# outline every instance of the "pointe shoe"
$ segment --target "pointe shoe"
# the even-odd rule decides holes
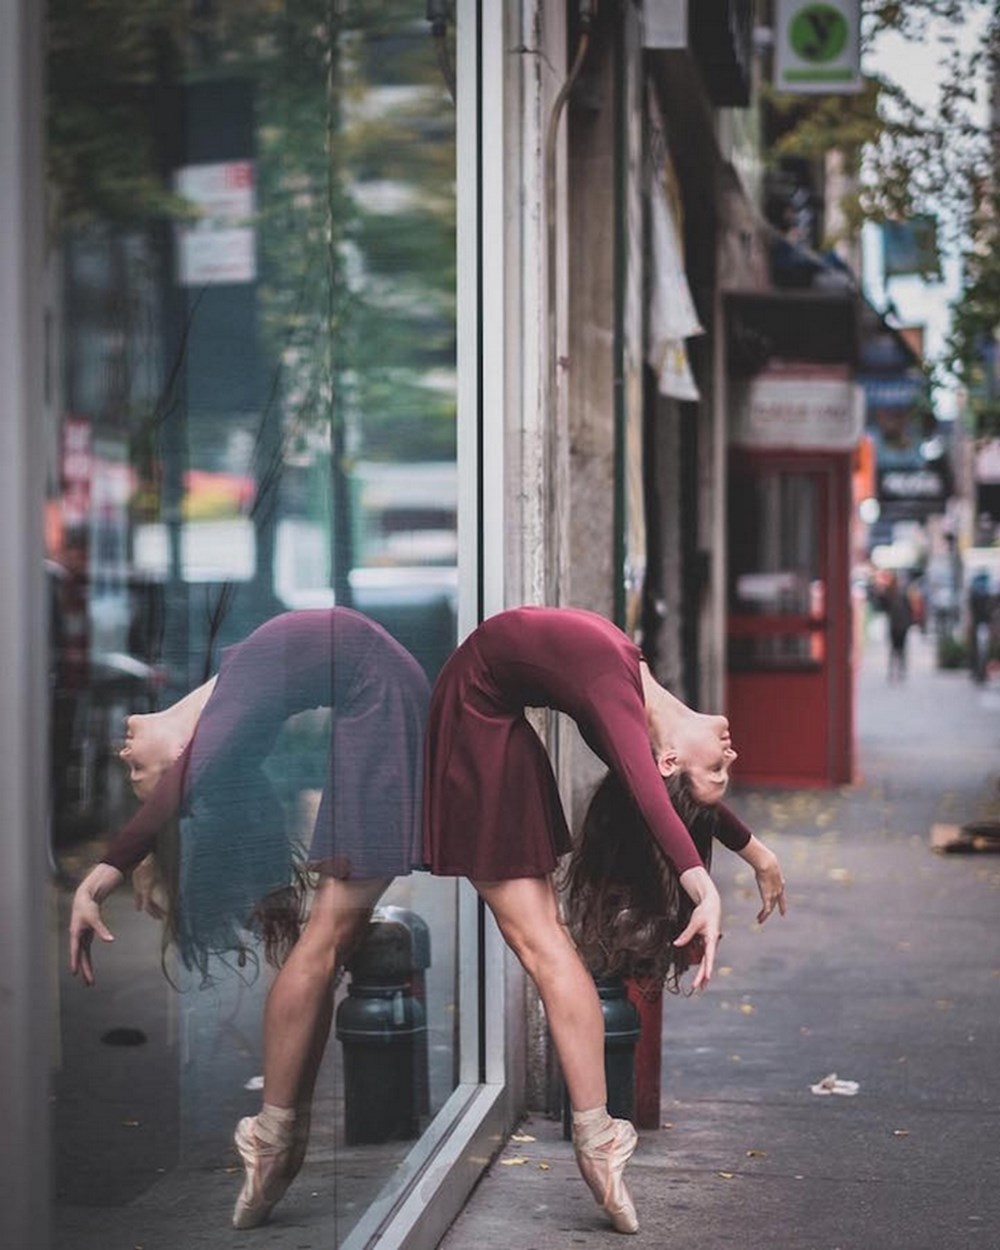
[[[636,1210],[623,1176],[624,1170],[637,1145],[637,1132],[629,1121],[621,1119],[610,1119],[606,1125],[587,1137],[574,1142],[576,1157],[581,1174],[593,1193],[597,1203],[607,1214],[615,1231],[628,1234],[637,1233],[639,1228]]]
[[[273,1145],[257,1135],[257,1117],[244,1117],[237,1125],[234,1140],[245,1169],[244,1185],[236,1202],[232,1219],[233,1228],[249,1230],[266,1222],[274,1206],[284,1195],[303,1162],[306,1146],[305,1140],[298,1139]]]

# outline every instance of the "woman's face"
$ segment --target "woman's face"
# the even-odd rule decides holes
[[[689,775],[695,799],[703,803],[716,804],[722,800],[728,787],[730,768],[738,756],[732,745],[728,721],[725,717],[698,713],[685,728],[677,745],[677,766]]]
[[[157,729],[155,715],[132,715],[127,718],[124,744],[119,752],[119,757],[128,769],[131,787],[137,798],[144,802],[151,795],[160,778],[176,757],[163,733]]]

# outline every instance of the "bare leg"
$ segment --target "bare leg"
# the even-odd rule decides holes
[[[596,987],[560,918],[551,879],[544,877],[473,883],[495,916],[501,932],[540,992],[573,1109],[573,1139],[578,1165],[598,1204],[604,1208],[617,1232],[638,1232],[638,1219],[622,1173],[636,1146],[636,1133],[631,1123],[608,1116],[604,1058],[604,1025]]]
[[[277,976],[270,991],[264,1012],[264,1102],[278,1107],[300,1107],[311,1100],[316,1077],[329,1034],[334,996],[334,975],[367,924],[372,910],[392,878],[346,881],[323,876],[318,887],[303,932]]]
[[[502,934],[539,990],[573,1108],[580,1111],[604,1105],[607,1099],[604,1065],[604,1025],[595,983],[585,967],[568,932],[559,917],[554,889],[548,877],[473,883],[494,914]]]
[[[308,1140],[311,1106],[316,1078],[329,1035],[332,1018],[335,974],[368,922],[372,909],[391,879],[385,878],[351,881],[322,877],[303,932],[272,985],[264,1012],[264,1096],[260,1115],[242,1119],[236,1129],[236,1144],[246,1168],[245,1182],[234,1211],[233,1222],[237,1228],[254,1228],[265,1221],[301,1167]]]

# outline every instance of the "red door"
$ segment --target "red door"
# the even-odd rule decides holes
[[[729,500],[728,714],[738,755],[736,779],[758,785],[821,787],[850,781],[852,772],[853,734],[848,538],[850,495],[850,456],[839,453],[739,452],[730,461]]]

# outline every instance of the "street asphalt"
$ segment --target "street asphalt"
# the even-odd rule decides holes
[[[965,672],[936,670],[931,641],[912,636],[910,676],[898,686],[886,683],[881,641],[870,640],[858,682],[858,781],[833,791],[737,791],[732,803],[781,858],[788,884],[789,913],[758,928],[752,875],[738,858],[720,850],[715,869],[726,911],[720,969],[708,990],[697,997],[669,997],[665,1005],[661,1128],[642,1132],[629,1175],[642,1226],[630,1245],[695,1250],[1000,1250],[1000,1078],[1000,854],[941,855],[929,847],[933,824],[1000,819],[1000,678],[976,687]],[[364,1165],[323,1136],[268,1229],[236,1234],[227,1224],[239,1178],[222,1135],[256,1096],[238,1092],[222,1107],[210,1086],[193,1092],[173,1077],[152,1090],[149,1072],[175,1073],[187,1042],[170,990],[150,991],[156,944],[147,933],[116,972],[101,964],[112,1001],[63,985],[77,1014],[66,1040],[56,1109],[59,1192],[55,1250],[336,1250],[365,1202]],[[559,1122],[534,1114],[502,1149],[441,1245],[441,1250],[574,1250],[620,1243],[580,1180]],[[256,1001],[218,1004],[227,1028],[225,1063],[256,1072]],[[139,1050],[100,1044],[107,1027],[122,1020],[145,1029],[150,1042]],[[858,1085],[855,1095],[812,1093],[811,1086],[832,1074]],[[95,1105],[94,1084],[118,1091]]]

